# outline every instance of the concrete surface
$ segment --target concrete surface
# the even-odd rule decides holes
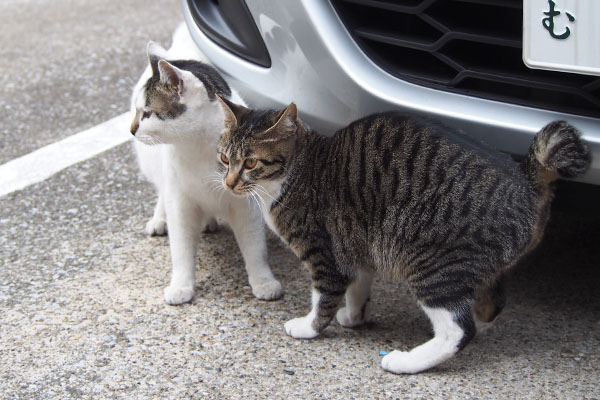
[[[0,108],[2,115],[0,130],[0,164],[109,119],[128,109],[128,99],[131,90],[145,67],[145,45],[150,38],[164,45],[170,43],[171,30],[182,17],[178,0],[103,0],[97,1],[75,0],[2,0],[0,4]]]
[[[142,228],[152,212],[156,195],[139,176],[130,144],[124,144],[23,190],[0,197],[0,399],[238,399],[365,399],[369,398],[600,399],[600,303],[599,188],[562,183],[542,247],[520,265],[510,279],[508,305],[493,329],[477,338],[454,359],[433,370],[416,376],[395,376],[380,369],[380,351],[411,348],[431,337],[427,320],[401,284],[378,279],[373,290],[373,321],[358,330],[345,329],[334,323],[315,341],[298,341],[284,335],[283,322],[306,313],[309,305],[308,278],[293,255],[270,234],[269,239],[270,263],[287,292],[281,301],[261,302],[253,298],[233,235],[226,229],[201,238],[197,260],[197,294],[190,304],[174,307],[163,304],[162,289],[168,282],[170,267],[167,238],[146,238]],[[166,43],[179,18],[179,1],[106,0],[92,3],[77,1],[10,0],[0,3],[0,109],[5,111],[0,121],[1,163],[126,111],[129,90],[144,64],[143,47],[149,37]],[[88,47],[105,66],[80,70],[58,62],[63,58],[82,63]],[[49,79],[35,80],[45,67],[34,64],[45,58],[56,60]],[[36,56],[45,37],[58,41],[53,50]],[[36,21],[36,15],[45,21],[58,19],[55,32]],[[7,54],[19,60],[19,69],[7,61]],[[27,96],[25,88],[32,88],[37,96]],[[86,92],[86,82],[94,82],[92,91]],[[22,55],[14,42],[22,40]]]
[[[332,324],[320,339],[302,342],[285,336],[281,325],[289,318],[306,313],[309,302],[308,280],[294,257],[274,238],[269,239],[270,261],[287,292],[282,301],[261,303],[252,296],[233,235],[227,230],[201,237],[198,256],[197,294],[192,303],[177,307],[164,305],[161,292],[170,275],[167,238],[148,238],[142,233],[145,221],[151,214],[154,194],[140,179],[128,143],[59,174],[42,183],[0,199],[1,257],[0,284],[0,397],[6,399],[127,398],[483,398],[579,399],[598,398],[600,323],[597,231],[599,218],[583,218],[566,203],[555,215],[544,244],[510,279],[509,304],[494,329],[474,340],[458,357],[432,371],[416,376],[396,376],[381,371],[379,350],[407,349],[429,338],[429,324],[401,285],[379,281],[375,285],[372,323],[355,331]]]

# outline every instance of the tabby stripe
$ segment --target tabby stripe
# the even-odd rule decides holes
[[[323,251],[323,249],[318,247],[312,247],[305,251],[304,251],[300,258],[301,261],[305,261],[312,256],[316,254],[321,254]]]
[[[447,268],[457,267],[459,265],[469,265],[469,263],[473,261],[472,258],[466,257],[462,258],[457,258],[447,262],[438,264],[429,268],[424,271],[416,271],[410,276],[415,275],[420,282],[424,283],[428,280],[433,278],[437,275],[440,274],[446,278],[440,282],[443,283],[447,278],[446,276],[454,273]]]
[[[414,131],[413,127],[409,125],[407,120],[404,117],[402,123],[393,124],[395,129],[392,133],[394,140],[392,146],[393,149],[396,149],[400,147],[405,138],[405,137],[413,135],[413,130]]]
[[[268,180],[276,177],[281,175],[283,173],[284,169],[285,168],[281,168],[277,170],[260,178],[261,179]]]
[[[407,167],[406,169],[409,182],[412,182],[413,175],[415,163],[419,158],[419,154],[421,146],[421,140],[417,137],[413,137],[413,141],[407,155]]]
[[[412,257],[412,259],[407,262],[407,265],[413,265],[415,270],[423,268],[423,266],[430,265],[432,261],[439,259],[437,252],[428,252],[424,251]],[[415,271],[411,276],[416,274],[420,274],[420,272]],[[418,275],[421,276],[423,275]]]
[[[462,303],[466,300],[473,298],[473,289],[469,287],[462,287],[449,294],[433,294],[430,296],[425,298],[424,303],[427,307],[436,308],[441,307],[448,308],[452,304]]]
[[[247,173],[253,177],[260,177],[260,175],[264,172],[264,168],[262,167],[256,167],[249,172]]]
[[[316,285],[314,288],[320,293],[324,295],[333,296],[341,296],[345,294],[346,290],[347,289],[331,289],[325,286],[320,285]],[[331,308],[336,307],[338,306],[337,301],[335,304],[331,304],[327,306],[322,303],[319,303],[322,308]]]
[[[365,157],[366,145],[365,140],[365,136],[363,135],[360,140],[359,159],[359,174],[358,185],[359,185],[357,189],[364,193],[365,186],[366,174]]]
[[[374,133],[375,139],[375,149],[379,149],[381,146],[381,142],[384,135],[383,133],[385,122],[381,119],[377,119],[378,124],[377,128]]]
[[[381,174],[379,168],[374,168],[373,171],[373,178],[375,185],[375,193],[380,194],[381,194]]]
[[[389,172],[390,170],[390,166],[392,158],[392,157],[390,153],[390,149],[386,148],[383,150],[383,154],[382,165],[385,172]]]
[[[438,159],[438,155],[441,145],[439,141],[437,141],[433,143],[432,147],[428,148],[427,160],[431,160],[432,164],[433,163],[437,162]],[[426,188],[430,185],[431,171],[431,169],[426,167],[425,165],[423,169],[425,172],[425,180],[422,187]]]
[[[323,280],[328,281],[332,281],[336,282],[340,284],[347,284],[348,280],[339,274],[334,268],[335,262],[322,262],[312,263],[311,266],[311,279],[314,281],[319,281]]]
[[[348,204],[353,208],[355,207],[355,204],[350,191],[350,188],[346,186],[344,189],[344,201]]]
[[[444,279],[436,279],[435,282],[427,283],[424,285],[418,285],[419,291],[427,296],[427,294],[440,293],[440,292],[449,294],[455,291],[461,291],[464,286],[471,287],[473,286],[473,282],[477,280],[477,276],[474,274],[467,271],[455,271],[451,270],[444,273]]]
[[[270,166],[276,164],[285,164],[285,159],[283,158],[275,158],[277,159],[269,160],[263,159],[259,159],[260,162],[267,166]]]

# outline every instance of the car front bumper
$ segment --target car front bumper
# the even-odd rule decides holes
[[[578,180],[587,183],[600,184],[600,119],[565,114],[452,93],[416,85],[394,77],[381,69],[363,53],[347,31],[329,1],[299,0],[289,1],[247,0],[247,5],[271,58],[271,67],[264,67],[245,60],[217,44],[203,33],[192,17],[187,0],[181,0],[187,25],[194,40],[200,49],[224,75],[230,83],[252,107],[281,107],[293,102],[298,105],[301,119],[321,133],[331,135],[336,130],[365,115],[390,110],[410,112],[437,118],[502,151],[517,155],[525,154],[535,134],[551,120],[565,119],[578,128],[589,145],[593,158],[590,170]]]

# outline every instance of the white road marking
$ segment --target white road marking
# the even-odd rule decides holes
[[[58,172],[70,166],[90,158],[98,154],[125,142],[131,139],[133,135],[129,134],[130,113],[127,112],[103,123],[32,152],[26,155],[10,161],[0,166],[0,197],[46,179]]]

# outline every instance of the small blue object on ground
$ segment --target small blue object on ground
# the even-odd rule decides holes
[[[384,356],[388,354],[386,351],[380,351],[379,354],[380,356]]]

